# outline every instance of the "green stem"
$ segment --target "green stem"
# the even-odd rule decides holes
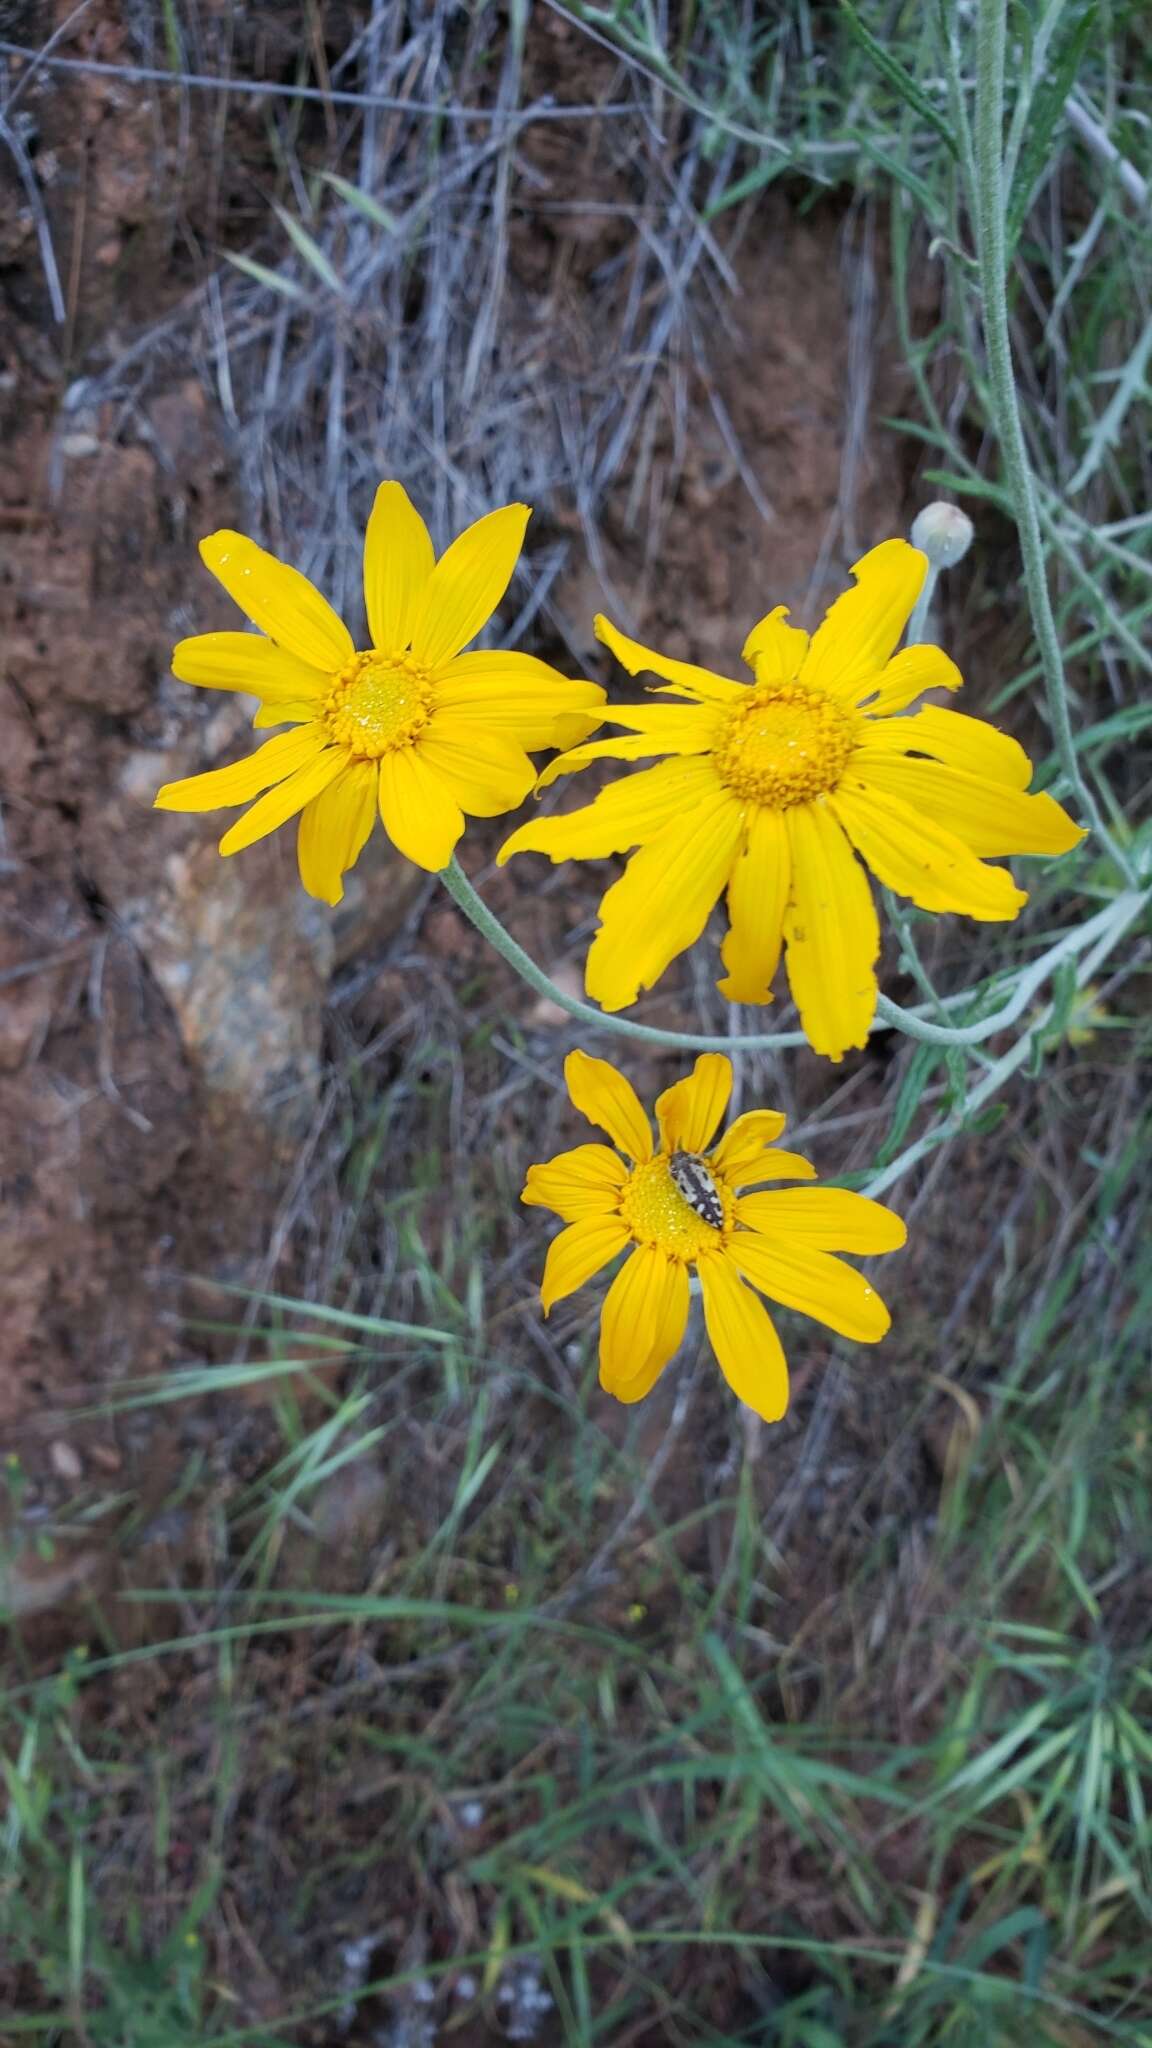
[[[1049,1002],[1036,1017],[1033,1024],[1000,1059],[991,1066],[980,1083],[969,1093],[962,1109],[943,1120],[939,1126],[918,1138],[868,1180],[863,1191],[873,1199],[878,1199],[924,1157],[971,1125],[971,1118],[986,1104],[995,1099],[1011,1076],[1029,1058],[1035,1034],[1051,1019],[1054,1006]],[[1124,903],[1133,907],[1123,923],[1105,922],[1103,913],[1081,929],[1080,936],[1096,936],[1097,942],[1084,962],[1083,977],[1086,982],[1101,968],[1125,928],[1140,911],[1146,899],[1137,896],[1116,899],[1113,909]]]
[[[770,1051],[807,1044],[805,1033],[796,1031],[734,1036],[681,1033],[632,1022],[596,1008],[561,990],[518,944],[480,898],[454,857],[439,876],[452,898],[484,938],[532,989],[593,1030],[685,1051]],[[1020,1017],[1040,986],[1063,961],[1075,957],[1100,938],[1108,951],[1141,912],[1147,899],[1145,892],[1131,892],[1117,898],[1086,924],[1068,933],[1018,977],[1009,1000],[994,1013],[969,1026],[949,1027],[935,1024],[879,995],[873,1028],[895,1028],[918,1041],[947,1047],[976,1045],[987,1041]],[[973,991],[943,1000],[948,1006],[974,1001]]]
[[[1007,0],[979,0],[976,63],[974,210],[992,410],[1019,535],[1028,598],[1041,656],[1052,732],[1064,774],[1091,827],[1131,885],[1137,877],[1124,849],[1115,841],[1082,774],[1072,730],[1060,641],[1049,593],[1038,509],[1014,381],[1007,297],[1007,255],[1002,161]]]
[[[940,573],[940,566],[929,556],[929,568],[906,630],[905,644],[909,646],[920,644],[924,640],[931,605]]]
[[[805,1033],[796,1031],[738,1039],[728,1036],[684,1034],[632,1022],[591,1006],[558,987],[519,945],[480,898],[453,855],[450,864],[439,875],[451,897],[485,939],[533,990],[591,1028],[643,1042],[686,1050],[731,1052],[733,1046],[758,1050],[805,1045]]]

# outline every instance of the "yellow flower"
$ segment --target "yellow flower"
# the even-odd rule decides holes
[[[642,1400],[685,1337],[691,1268],[699,1277],[708,1336],[732,1391],[767,1422],[780,1419],[788,1405],[788,1373],[775,1325],[747,1283],[778,1303],[805,1313],[846,1337],[875,1343],[891,1326],[887,1308],[864,1277],[830,1252],[878,1253],[899,1248],[907,1237],[903,1221],[886,1207],[855,1193],[831,1189],[785,1189],[746,1193],[767,1180],[814,1180],[816,1171],[802,1156],[771,1148],[786,1120],[778,1111],[754,1110],[737,1118],[717,1145],[708,1149],[729,1102],[733,1066],[723,1054],[700,1055],[692,1074],[666,1090],[655,1103],[661,1146],[654,1152],[650,1124],[630,1083],[608,1062],[574,1050],[564,1065],[571,1101],[620,1148],[587,1143],[529,1170],[521,1200],[553,1209],[567,1224],[549,1248],[541,1288],[544,1314],[622,1252],[630,1253],[607,1292],[600,1324],[600,1383],[626,1404]]]
[[[515,503],[473,523],[436,562],[429,533],[400,483],[388,481],[377,490],[364,545],[364,593],[372,647],[358,652],[345,625],[308,580],[239,533],[221,530],[200,543],[201,559],[265,637],[225,631],[185,639],[174,649],[173,668],[178,678],[204,687],[249,692],[262,699],[255,726],[293,725],[241,762],[162,787],[154,802],[161,810],[202,811],[258,800],[221,840],[220,853],[230,855],[298,816],[298,862],[306,891],[334,905],[372,829],[378,807],[388,837],[407,858],[432,872],[445,868],[469,816],[496,816],[520,804],[536,777],[525,750],[571,745],[600,725],[604,691],[590,682],[568,680],[531,655],[501,651],[460,652],[488,620],[507,588],[523,543],[530,508]]]
[[[927,688],[958,688],[960,674],[940,648],[915,644],[894,655],[928,566],[922,552],[895,538],[875,548],[855,566],[856,586],[836,600],[811,641],[778,606],[752,629],[743,651],[756,683],[728,679],[645,648],[598,617],[595,630],[632,674],[649,668],[688,703],[613,710],[606,715],[629,734],[577,748],[546,768],[537,787],[603,758],[677,757],[609,787],[583,810],[531,822],[513,833],[498,858],[529,850],[560,858],[593,858],[640,847],[604,898],[586,969],[586,989],[609,1012],[625,1008],[700,936],[721,891],[727,889],[730,928],[723,945],[721,992],[733,1001],[766,1004],[784,945],[791,991],[811,1045],[834,1060],[864,1043],[875,1011],[880,927],[860,857],[880,881],[922,908],[992,921],[1013,919],[1027,899],[1006,869],[985,866],[985,856],[1065,852],[1085,835],[1049,795],[1026,795],[1032,766],[1018,743],[985,722],[934,706],[899,717]]]
[[[1110,1012],[1099,999],[1100,992],[1097,983],[1088,983],[1074,992],[1068,1011],[1060,1025],[1051,1018],[1040,1030],[1040,1045],[1045,1052],[1053,1052],[1063,1044],[1078,1050],[1092,1044],[1098,1036],[1098,1028],[1110,1023]],[[1038,1021],[1040,1011],[1033,1014],[1033,1021]]]

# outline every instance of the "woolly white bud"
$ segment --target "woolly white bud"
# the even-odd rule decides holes
[[[916,516],[911,529],[912,544],[924,552],[936,569],[951,567],[960,561],[968,551],[974,537],[974,528],[970,518],[959,508],[942,500],[924,507]]]

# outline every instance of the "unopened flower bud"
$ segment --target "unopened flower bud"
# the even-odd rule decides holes
[[[923,508],[916,517],[911,528],[912,544],[923,551],[936,569],[951,567],[960,561],[968,551],[974,536],[973,523],[961,509],[944,501],[937,501]]]

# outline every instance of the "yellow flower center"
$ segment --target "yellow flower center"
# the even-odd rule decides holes
[[[433,701],[433,690],[423,670],[403,656],[391,657],[375,649],[358,653],[336,676],[322,707],[321,720],[331,741],[346,748],[353,756],[373,759],[410,743],[427,723]]]
[[[715,1183],[724,1209],[725,1229],[720,1231],[699,1216],[672,1180],[667,1155],[661,1154],[633,1170],[621,1191],[619,1209],[621,1219],[638,1244],[657,1246],[672,1257],[686,1261],[693,1260],[702,1252],[719,1248],[732,1221],[732,1197],[718,1177]]]
[[[858,724],[853,714],[825,694],[794,683],[756,687],[730,715],[713,756],[720,777],[738,798],[778,809],[807,802],[836,785],[852,751]]]

